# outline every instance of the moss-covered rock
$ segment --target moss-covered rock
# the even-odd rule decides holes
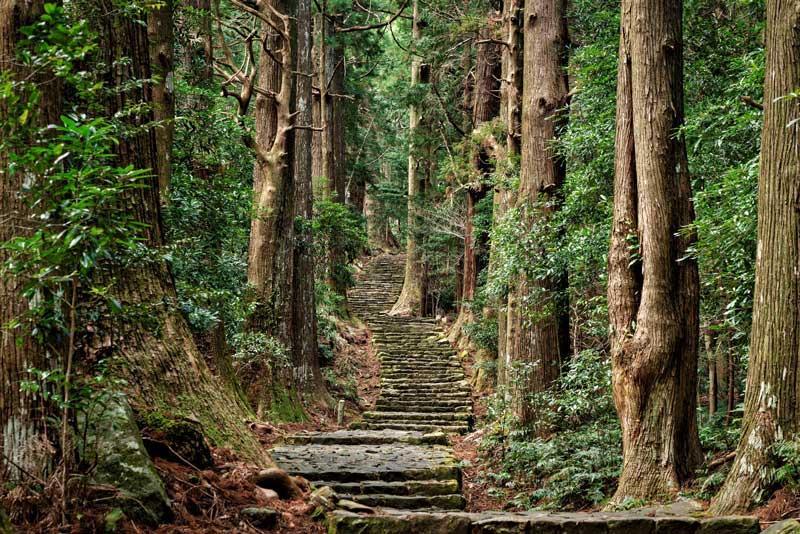
[[[153,525],[163,522],[171,516],[170,504],[163,484],[146,450],[127,399],[122,393],[114,393],[105,398],[103,403],[88,414],[79,417],[79,435],[86,438],[78,440],[78,448],[82,464],[93,467],[88,475],[93,484],[110,486],[116,489],[114,503],[131,519]]]
[[[172,418],[160,412],[153,411],[139,414],[137,418],[137,422],[143,436],[145,445],[150,455],[168,459],[172,461],[187,463],[198,469],[205,469],[213,466],[213,457],[204,435],[202,427],[199,422],[185,418]]]

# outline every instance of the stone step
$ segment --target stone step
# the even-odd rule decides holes
[[[384,412],[401,411],[432,414],[444,412],[449,413],[471,413],[472,407],[463,402],[456,404],[426,403],[426,404],[410,402],[405,402],[401,404],[400,402],[388,403],[378,402],[375,407],[375,411],[380,412]]]
[[[449,442],[443,433],[426,433],[414,431],[382,430],[377,431],[355,430],[340,430],[331,432],[304,432],[287,436],[284,440],[284,444],[301,445],[313,444],[326,445],[373,445],[395,443],[405,443],[415,445],[445,445]]]
[[[440,390],[426,390],[418,391],[401,388],[396,389],[390,388],[383,388],[381,392],[380,398],[389,401],[394,399],[401,400],[434,400],[438,399],[447,400],[454,400],[461,399],[468,400],[471,398],[469,390],[454,390],[450,391]]]
[[[424,424],[420,424],[416,422],[391,421],[393,422],[365,422],[361,424],[361,428],[366,429],[387,429],[406,430],[429,431],[441,431],[447,433],[466,433],[469,429],[467,425]]]
[[[284,445],[273,448],[270,453],[277,465],[293,475],[302,476],[310,480],[327,480],[343,482],[358,482],[368,480],[399,481],[408,480],[437,480],[460,479],[460,470],[455,459],[448,448],[440,446],[420,445],[413,445],[406,443],[393,443],[370,445],[322,445],[318,444],[298,445]],[[436,431],[436,427],[417,425],[421,428],[394,428],[398,430]],[[367,430],[378,430],[383,428],[363,426]]]
[[[471,414],[464,412],[447,412],[435,414],[435,416],[430,413],[416,412],[398,412],[370,411],[363,414],[364,418],[368,420],[402,420],[407,421],[418,420],[427,421],[434,420],[438,422],[448,421],[453,422],[470,420]]]
[[[350,495],[373,495],[377,494],[390,495],[419,496],[449,495],[459,493],[460,487],[457,479],[448,480],[413,480],[392,482],[378,481],[345,482],[329,481],[311,481],[312,485],[316,487],[330,486],[336,493]]]
[[[741,516],[698,517],[682,516],[662,516],[635,511],[610,513],[598,513],[494,512],[468,513],[463,512],[409,511],[385,509],[376,514],[359,515],[343,510],[332,511],[327,521],[327,534],[408,534],[413,533],[448,534],[502,533],[567,534],[650,534],[654,533],[673,534],[693,533],[698,534],[758,534],[760,530],[758,518]]]
[[[347,495],[343,497],[371,507],[386,507],[396,509],[410,509],[433,508],[443,510],[463,510],[466,506],[466,499],[460,494],[425,496],[404,496],[380,494],[370,494],[368,495]]]

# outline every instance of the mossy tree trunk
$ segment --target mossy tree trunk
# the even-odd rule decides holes
[[[18,280],[3,275],[0,279],[0,429],[0,481],[20,481],[29,476],[42,478],[51,462],[48,451],[53,440],[48,436],[45,418],[49,414],[44,410],[40,396],[21,390],[21,382],[32,378],[27,372],[28,368],[47,370],[58,364],[30,337],[25,324],[15,327],[10,325],[28,311],[30,303],[21,295]],[[31,73],[16,60],[17,46],[22,36],[19,29],[33,23],[43,10],[44,1],[1,0],[0,5],[0,72],[8,74],[15,81],[27,80]],[[35,225],[23,191],[23,175],[9,171],[9,153],[0,150],[0,244],[19,236],[29,235]],[[60,85],[49,76],[45,79],[35,78],[40,95],[37,109],[31,119],[37,125],[43,126],[58,122],[62,98]],[[8,119],[9,110],[0,102],[0,121]],[[9,130],[0,127],[0,143],[6,141]],[[0,250],[0,265],[8,259],[6,252]]]
[[[164,261],[155,258],[117,272],[113,290],[121,302],[132,309],[144,308],[148,321],[144,324],[114,324],[111,334],[117,344],[119,360],[115,370],[128,381],[126,387],[135,409],[142,411],[164,411],[172,415],[191,417],[200,421],[211,443],[235,449],[246,458],[264,464],[272,463],[244,422],[253,416],[248,406],[221,381],[213,377],[195,344],[187,324],[176,305],[177,301],[173,280]],[[109,8],[105,3],[96,2],[90,19],[101,39],[100,58],[109,69],[104,73],[107,84],[117,89],[107,101],[107,113],[112,116],[129,107],[152,102],[153,90],[150,85],[131,82],[151,79],[150,50],[146,25],[132,14]],[[152,123],[152,112],[142,111],[130,117],[127,126],[131,127],[121,138],[116,151],[119,164],[157,171],[159,158],[155,131],[141,126]],[[125,206],[133,218],[146,226],[139,237],[150,247],[157,249],[164,245],[159,208],[158,172],[154,172],[146,186],[128,194]]]
[[[800,11],[794,2],[768,0],[766,4],[766,71],[764,91],[764,123],[762,133],[758,205],[758,246],[753,317],[743,427],[735,461],[724,484],[711,508],[716,513],[743,512],[760,501],[770,487],[774,470],[779,467],[771,447],[778,442],[795,438],[800,426],[798,369],[800,365],[800,279],[797,272],[800,261],[800,214],[797,209],[800,196],[800,105],[797,98],[786,97],[800,87]],[[728,387],[734,382],[731,375]]]
[[[522,33],[520,29],[520,17],[522,13],[522,0],[506,0],[503,4],[502,20],[503,24],[503,36],[506,44],[501,48],[501,99],[500,114],[506,127],[506,137],[504,141],[505,153],[502,157],[502,163],[508,167],[511,159],[516,157],[520,151],[520,100],[522,84],[522,75],[520,45],[522,41]],[[496,377],[496,382],[499,387],[506,387],[508,383],[508,348],[509,331],[507,327],[512,303],[507,295],[495,304],[497,308],[498,339]],[[508,209],[510,193],[504,186],[495,188],[492,222],[494,229],[501,222]],[[496,268],[496,257],[494,251],[490,251],[490,271]]]
[[[151,68],[155,80],[152,87],[153,117],[158,124],[155,131],[156,141],[160,200],[165,204],[168,200],[168,190],[170,183],[172,164],[172,146],[174,138],[175,97],[174,92],[174,29],[173,24],[174,0],[169,0],[149,10],[147,21]]]
[[[476,206],[488,193],[487,186],[483,183],[484,175],[492,172],[492,166],[485,150],[481,146],[473,156],[475,178],[474,182],[466,185],[466,208],[463,255],[463,267],[460,280],[461,287],[459,313],[449,334],[450,342],[458,342],[464,338],[462,329],[464,325],[474,322],[475,315],[471,305],[476,293],[479,272],[477,238],[474,227]],[[472,107],[472,123],[475,130],[484,123],[493,119],[499,113],[500,97],[499,81],[501,61],[499,45],[491,40],[493,33],[492,20],[488,20],[486,27],[478,33],[478,44],[474,74],[474,83]]]
[[[678,233],[694,219],[685,146],[678,130],[683,122],[682,0],[623,0],[622,11],[617,100],[614,212],[609,261],[608,301],[610,319],[613,393],[623,432],[623,470],[612,502],[618,503],[627,498],[651,500],[674,495],[701,459],[696,419],[696,400],[699,323],[697,263],[685,257],[694,236]],[[631,256],[631,241],[638,242],[638,252]]]
[[[565,121],[568,87],[566,71],[568,38],[565,0],[528,0],[524,9],[524,52],[521,133],[522,131],[520,186],[515,204],[520,210],[524,224],[532,227],[535,222],[547,221],[560,204],[561,190],[566,174],[565,163],[555,153],[552,145]],[[529,400],[531,395],[546,391],[560,374],[561,365],[569,350],[568,308],[564,302],[565,275],[534,278],[522,273],[512,284],[511,293],[516,307],[508,317],[510,336],[507,342],[509,369],[511,374],[514,412],[524,426],[531,425],[538,420],[537,408]]]

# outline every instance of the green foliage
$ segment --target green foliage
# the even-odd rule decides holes
[[[775,455],[777,468],[774,474],[774,481],[784,487],[792,491],[796,491],[800,490],[800,440],[796,439],[780,441],[773,446],[773,454]]]
[[[337,287],[350,287],[354,284],[352,262],[366,249],[366,229],[364,217],[354,212],[351,208],[341,203],[326,199],[315,201],[312,226],[317,266],[327,266],[327,274],[335,283]],[[336,251],[340,254],[331,256],[332,251]]]
[[[601,352],[587,351],[572,358],[552,391],[529,400],[542,408],[543,423],[536,433],[532,433],[527,429],[519,429],[513,421],[500,421],[483,445],[487,448],[503,447],[501,470],[494,477],[513,485],[512,479],[528,490],[514,496],[514,505],[525,508],[562,509],[579,509],[600,504],[608,498],[615,488],[622,464],[621,447],[621,432],[610,393],[611,374],[608,360]],[[504,418],[508,418],[509,408],[502,402],[491,409],[490,414]]]
[[[234,335],[230,343],[234,351],[233,356],[234,363],[240,372],[245,372],[252,368],[263,369],[272,369],[290,366],[290,358],[288,350],[280,341],[261,332],[256,333],[247,332]]]

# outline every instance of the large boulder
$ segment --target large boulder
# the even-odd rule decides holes
[[[79,415],[77,444],[82,464],[92,467],[89,474],[91,485],[114,488],[113,501],[129,518],[152,525],[162,523],[171,517],[170,503],[163,483],[158,474],[144,445],[132,411],[125,394],[112,392],[86,414]]]

